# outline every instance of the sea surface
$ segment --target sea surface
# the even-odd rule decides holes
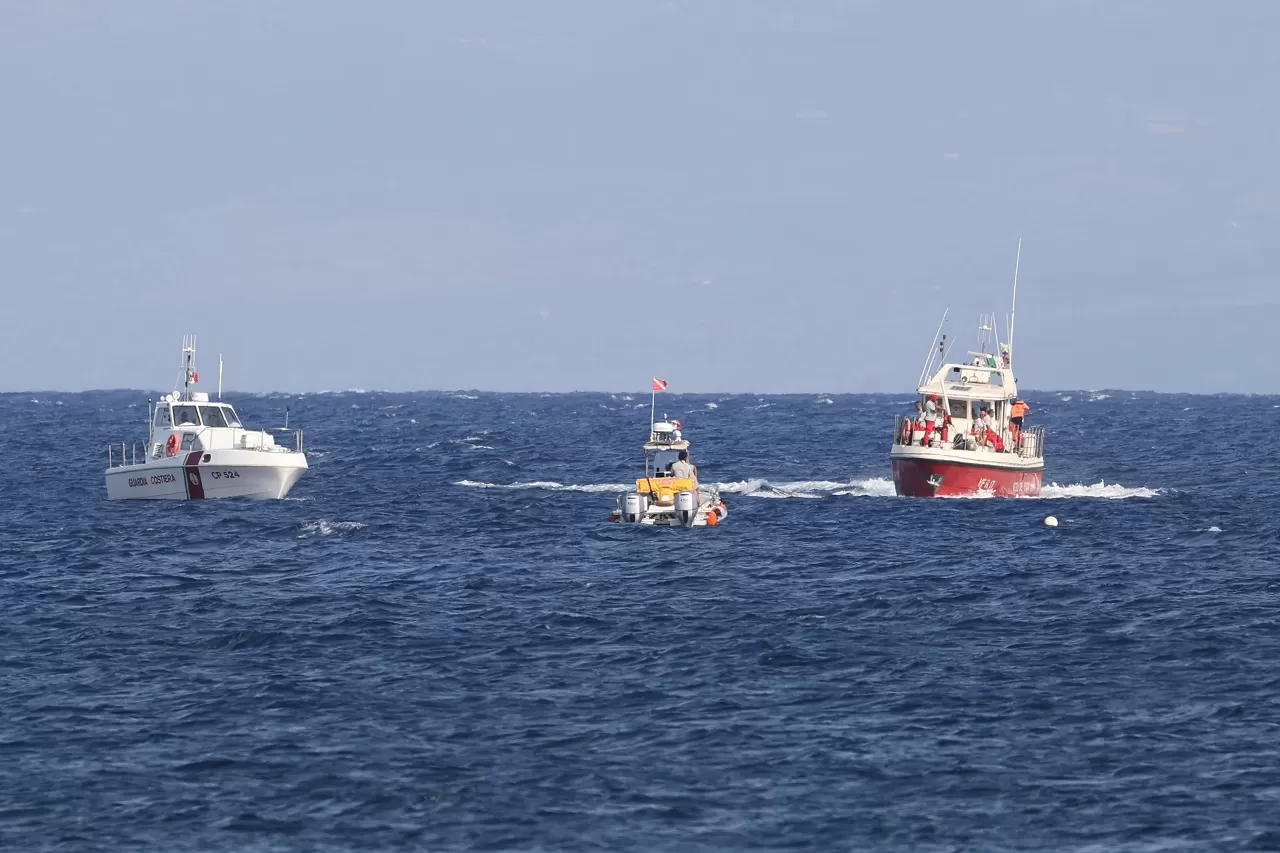
[[[143,438],[146,392],[0,395],[0,849],[8,851],[1119,851],[1280,850],[1280,398],[1087,391],[1030,393],[1031,423],[1046,426],[1047,482],[1042,499],[911,499],[894,497],[887,463],[894,414],[909,410],[911,395],[658,396],[658,411],[681,419],[704,481],[720,482],[730,513],[716,529],[656,529],[607,522],[616,497],[640,468],[649,419],[649,394],[328,393],[229,397],[248,425],[305,427],[311,468],[285,501],[106,502],[103,478],[107,442]]]

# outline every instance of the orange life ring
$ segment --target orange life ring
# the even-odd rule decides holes
[[[166,447],[166,456],[173,456],[178,453],[180,446],[180,438],[176,432],[169,437]]]

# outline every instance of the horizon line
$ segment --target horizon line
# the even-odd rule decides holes
[[[639,391],[618,390],[582,389],[566,391],[526,390],[521,391],[473,388],[429,388],[409,389],[347,388],[292,391],[274,389],[262,391],[224,389],[223,398],[236,394],[262,396],[293,396],[359,394],[453,394],[466,393],[516,395],[568,395],[572,394],[643,395],[651,393],[647,389]],[[1020,392],[1024,394],[1099,393],[1115,392],[1135,394],[1163,394],[1193,396],[1280,396],[1280,391],[1177,391],[1137,388],[1102,387],[1098,388],[1033,388]],[[703,396],[716,395],[739,396],[893,396],[904,395],[915,396],[918,392],[914,390],[874,391],[844,391],[817,390],[813,391],[658,391],[659,396]],[[173,392],[123,387],[115,388],[53,389],[0,390],[0,395],[122,393],[159,396]],[[217,402],[215,391],[198,393],[210,393],[210,402]]]

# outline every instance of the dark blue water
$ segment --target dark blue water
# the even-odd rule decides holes
[[[1280,480],[1280,398],[1068,393],[1028,397],[1049,437],[1045,500],[918,500],[894,498],[887,478],[892,419],[909,397],[661,397],[659,409],[683,420],[704,479],[726,484],[730,516],[721,527],[690,531],[607,524],[615,495],[637,469],[648,422],[648,395],[353,394],[233,398],[247,423],[278,426],[286,404],[306,431],[312,466],[286,502],[107,503],[102,479],[106,442],[140,436],[146,395],[107,393],[0,396],[0,848],[17,851],[678,850],[1280,850]]]

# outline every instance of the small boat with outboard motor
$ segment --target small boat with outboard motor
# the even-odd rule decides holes
[[[1013,368],[1013,312],[1008,323],[1008,343],[1000,342],[994,314],[980,320],[978,346],[964,362],[948,361],[948,347],[940,325],[918,383],[916,413],[896,416],[890,457],[896,494],[915,497],[992,495],[1004,497],[1040,495],[1044,465],[1044,428],[1022,424],[1027,405],[1020,400]],[[1020,241],[1014,276],[1014,311],[1016,307],[1017,266],[1020,261]]]
[[[684,438],[681,423],[677,420],[669,420],[665,414],[661,421],[654,421],[651,402],[651,423],[649,440],[644,444],[645,472],[643,477],[637,478],[635,491],[620,495],[609,521],[681,527],[715,526],[728,516],[727,509],[716,488],[700,486],[697,477],[697,470],[689,460],[689,441]],[[666,390],[666,381],[654,378],[653,391]]]
[[[183,389],[160,397],[157,402],[148,401],[148,436],[140,451],[137,441],[131,447],[122,442],[108,445],[108,465],[105,474],[108,499],[166,499],[179,500],[239,497],[283,499],[308,467],[303,446],[302,430],[289,429],[287,412],[284,428],[277,430],[246,430],[231,404],[221,402],[222,371],[220,358],[218,401],[211,401],[207,393],[191,390],[199,378],[195,368],[195,337],[188,336],[183,339],[181,379]],[[277,444],[275,433],[281,434],[287,445]]]

